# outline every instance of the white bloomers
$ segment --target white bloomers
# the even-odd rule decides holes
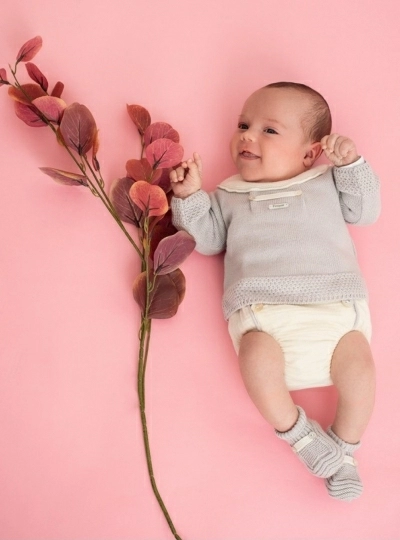
[[[328,386],[333,384],[330,374],[331,359],[334,351],[340,339],[347,333],[354,330],[361,331],[369,342],[371,338],[371,322],[367,300],[352,300],[325,304],[287,305],[254,304],[243,308],[233,313],[229,320],[229,330],[235,350],[238,354],[241,339],[243,335],[250,331],[262,331],[272,336],[281,346],[285,361],[285,379],[289,390]]]

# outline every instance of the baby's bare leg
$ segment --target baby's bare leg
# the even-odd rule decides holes
[[[334,352],[331,367],[331,377],[338,391],[338,404],[336,416],[332,428],[335,434],[348,443],[358,443],[363,435],[371,416],[374,404],[375,392],[375,370],[372,355],[368,341],[362,333],[357,331],[352,331],[344,336],[339,342]]]
[[[287,388],[284,377],[284,357],[280,346],[276,340],[265,332],[251,331],[242,337],[239,353],[239,360],[241,372],[246,388],[252,400],[264,418],[277,430],[281,432],[287,431],[295,424],[299,414]]]

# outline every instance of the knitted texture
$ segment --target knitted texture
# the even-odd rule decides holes
[[[354,248],[346,223],[366,224],[376,220],[380,209],[379,182],[368,164],[364,163],[351,167],[313,169],[288,181],[248,183],[236,175],[222,183],[215,192],[208,194],[201,190],[185,199],[171,198],[174,226],[190,233],[196,239],[196,250],[208,256],[225,251],[225,266],[223,308],[226,320],[236,310],[253,303],[286,304],[326,303],[367,297],[366,287],[358,265]]]
[[[351,501],[359,497],[362,493],[363,489],[363,485],[355,465],[344,463],[338,471],[330,477],[325,480],[325,484],[327,488],[329,495],[334,498],[346,501]],[[355,451],[360,447],[360,443],[354,444],[345,442],[334,433],[331,428],[328,428],[327,433],[343,450],[346,455],[352,457]]]
[[[304,411],[301,407],[297,407],[299,411],[299,416],[295,425],[288,432],[280,432],[275,430],[276,435],[290,444],[291,448],[306,436],[311,434],[310,442],[296,453],[301,461],[305,464],[309,471],[316,476],[324,478],[331,477],[342,465],[344,457],[344,452],[323,430],[317,422],[313,420],[308,420]]]

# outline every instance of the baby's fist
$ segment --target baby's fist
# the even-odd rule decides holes
[[[352,140],[346,137],[333,133],[322,138],[321,145],[328,159],[337,167],[348,165],[358,160],[360,156],[358,155],[355,144]]]
[[[194,153],[192,159],[182,162],[182,164],[170,173],[171,187],[175,197],[184,199],[197,191],[201,188],[202,178],[202,162],[199,153]]]

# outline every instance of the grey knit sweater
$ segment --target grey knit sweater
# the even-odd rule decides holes
[[[367,162],[358,165],[337,168],[324,165],[312,169],[290,180],[266,183],[243,181],[239,174],[231,177],[218,186],[215,192],[208,194],[201,190],[185,199],[172,198],[173,223],[179,229],[184,229],[196,239],[196,251],[210,256],[225,251],[225,267],[223,309],[226,320],[236,310],[253,303],[286,304],[328,303],[344,300],[366,298],[366,287],[357,262],[355,251],[346,223],[361,225],[371,223],[377,219],[380,209],[379,181]]]

